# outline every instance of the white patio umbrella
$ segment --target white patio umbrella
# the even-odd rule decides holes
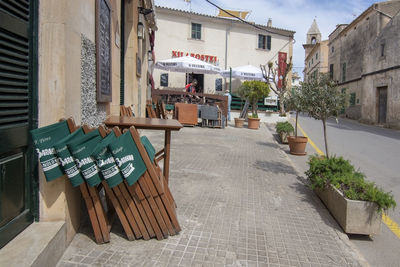
[[[163,60],[156,62],[155,67],[156,68],[169,71],[181,72],[201,74],[215,74],[220,73],[221,69],[218,67],[213,65],[189,56],[184,56],[186,57],[181,57]]]
[[[244,65],[246,66],[241,66],[233,68],[232,69],[232,78],[237,78],[243,80],[256,80],[265,81],[265,80],[262,74],[260,67],[256,67],[251,65]],[[230,69],[219,72],[221,73],[219,74],[225,78],[229,78],[230,76]]]

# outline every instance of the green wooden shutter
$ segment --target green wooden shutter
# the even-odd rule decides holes
[[[267,37],[267,49],[270,50],[271,50],[271,37],[269,34]]]
[[[37,98],[36,85],[36,44],[37,22],[35,21],[37,9],[37,1],[19,0],[0,0],[0,141],[0,249],[33,221],[35,192],[34,188],[37,175],[33,170],[37,163],[33,154],[33,150],[28,132],[36,125]]]

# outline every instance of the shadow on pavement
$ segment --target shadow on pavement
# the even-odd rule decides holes
[[[262,170],[268,172],[270,172],[278,174],[278,173],[285,174],[291,174],[295,175],[296,173],[292,166],[286,164],[278,161],[261,161],[257,160],[253,165],[256,169]]]
[[[257,141],[256,144],[259,145],[265,146],[273,148],[280,149],[279,145],[275,144],[277,143],[273,143],[267,142]]]
[[[344,233],[342,229],[329,212],[325,206],[316,194],[312,190],[310,186],[309,182],[305,177],[301,176],[297,176],[297,180],[294,184],[289,186],[297,192],[303,195],[302,201],[306,202],[312,205],[318,213],[322,221],[328,226],[340,232]]]
[[[352,234],[349,234],[348,236],[350,240],[366,241],[370,242],[374,240],[369,236],[365,235]]]

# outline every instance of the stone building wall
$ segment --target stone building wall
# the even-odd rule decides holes
[[[365,72],[364,83],[364,87],[362,116],[364,121],[370,123],[378,123],[377,112],[378,101],[377,94],[378,87],[383,87],[387,86],[388,93],[387,100],[387,123],[389,127],[400,128],[400,49],[399,45],[400,39],[400,12],[390,21],[375,40],[369,44],[368,50],[364,59]],[[382,56],[382,45],[384,45],[384,51]]]
[[[339,89],[345,88],[348,95],[355,94],[355,105],[350,105],[346,110],[346,116],[355,119],[359,119],[368,123],[378,123],[378,118],[377,87],[388,86],[387,126],[395,127],[399,122],[399,118],[400,114],[398,97],[399,83],[395,70],[385,70],[388,68],[399,65],[398,58],[399,51],[398,44],[400,40],[399,35],[399,25],[398,20],[400,8],[400,1],[388,1],[381,3],[375,4],[368,9],[350,24],[346,26],[341,25],[330,35],[329,44],[329,65],[333,64],[333,79],[339,81]],[[381,50],[381,46],[384,42],[386,56],[380,56]],[[343,81],[343,64],[346,63],[345,74],[345,81]],[[370,74],[373,72],[380,72],[375,74]]]

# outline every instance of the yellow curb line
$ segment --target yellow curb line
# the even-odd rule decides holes
[[[382,220],[391,231],[400,239],[400,229],[399,225],[383,212],[382,213]]]
[[[382,213],[382,220],[391,231],[400,239],[400,226],[387,215],[383,212]],[[315,144],[310,138],[304,131],[298,123],[297,125],[299,130],[301,131],[304,136],[308,138],[308,141],[310,144],[316,151],[319,155],[323,156],[324,154]],[[295,123],[295,122],[292,118],[291,120]]]

